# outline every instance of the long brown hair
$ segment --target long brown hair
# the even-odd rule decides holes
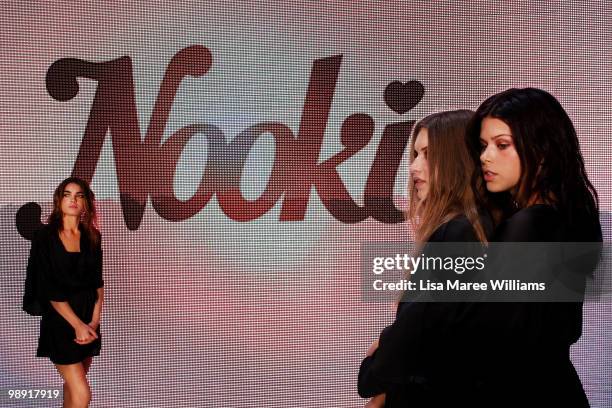
[[[71,183],[79,185],[83,192],[85,200],[84,211],[81,216],[80,223],[92,247],[96,246],[99,242],[100,236],[98,225],[98,219],[95,204],[95,196],[88,183],[83,179],[76,177],[69,177],[61,182],[55,190],[53,197],[53,209],[47,220],[48,225],[57,231],[63,230],[63,214],[61,208],[61,203],[66,186]]]
[[[417,136],[422,129],[426,129],[428,133],[428,141],[427,158],[429,173],[429,188],[427,196],[422,202],[418,198],[412,177],[409,178],[408,190],[410,195],[407,217],[414,231],[418,242],[426,242],[434,231],[443,224],[460,215],[465,215],[473,227],[477,237],[483,243],[487,242],[486,234],[480,220],[478,208],[470,184],[470,177],[473,171],[474,165],[469,154],[465,141],[466,128],[474,113],[468,110],[456,110],[434,113],[424,118],[415,125],[410,146],[410,163],[415,160],[414,144]]]

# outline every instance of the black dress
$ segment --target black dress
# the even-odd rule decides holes
[[[513,407],[550,406],[588,407],[588,402],[578,376],[569,358],[569,347],[581,336],[582,318],[582,303],[466,303],[414,303],[402,308],[394,323],[381,333],[378,351],[362,362],[359,375],[359,392],[362,397],[369,397],[383,392],[387,393],[387,407],[431,407],[444,406]],[[602,242],[601,225],[590,225],[587,221],[571,228],[551,206],[536,205],[519,211],[498,227],[492,240],[510,242]],[[589,273],[596,264],[596,259],[584,264],[584,274]]]
[[[38,310],[42,316],[36,357],[49,357],[54,364],[70,364],[82,361],[88,357],[99,355],[101,344],[100,329],[97,330],[98,339],[86,345],[80,345],[75,342],[75,330],[51,305],[48,301],[67,301],[76,315],[87,325],[92,319],[97,298],[97,289],[103,287],[102,272],[102,253],[100,244],[92,249],[85,232],[81,229],[80,252],[67,252],[57,232],[48,226],[44,226],[36,235],[32,243],[28,265],[24,298],[24,310]]]
[[[466,382],[464,377],[455,372],[463,364],[460,346],[452,336],[460,327],[464,310],[461,303],[440,302],[436,303],[404,302],[399,305],[394,323],[383,330],[380,336],[378,349],[373,355],[365,358],[360,367],[358,381],[358,392],[361,397],[368,398],[386,392],[385,407],[418,407],[461,406],[455,396],[450,398],[454,390]],[[465,216],[460,216],[442,225],[432,235],[427,242],[478,242],[472,226]],[[491,219],[482,215],[480,220],[489,239],[493,229]],[[423,252],[434,257],[439,254],[430,254],[426,245]],[[470,387],[472,384],[464,384],[462,388]]]

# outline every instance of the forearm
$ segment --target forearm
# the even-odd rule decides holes
[[[97,289],[97,300],[95,304],[92,318],[92,322],[98,323],[99,324],[101,320],[101,316],[103,303],[104,299],[104,288],[102,287]]]
[[[51,306],[74,328],[76,329],[79,325],[83,324],[80,318],[76,315],[71,307],[67,301],[50,301]]]

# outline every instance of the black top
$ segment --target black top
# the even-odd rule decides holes
[[[102,252],[100,244],[92,248],[84,230],[81,228],[80,252],[70,252],[66,250],[56,230],[45,225],[36,235],[32,243],[28,264],[23,309],[31,314],[42,315],[37,352],[37,357],[49,357],[54,364],[71,364],[80,362],[89,357],[99,355],[101,346],[100,330],[97,328],[98,338],[85,346],[75,343],[75,331],[65,319],[51,306],[50,301],[68,302],[74,313],[86,324],[91,323],[97,299],[97,289],[103,286],[102,273]]]
[[[409,406],[413,407],[430,406],[435,403],[443,403],[438,398],[439,385],[434,389],[434,383],[462,377],[452,377],[449,368],[458,365],[457,357],[461,358],[460,351],[449,336],[459,329],[462,311],[452,303],[400,303],[394,323],[384,329],[379,337],[379,347],[373,355],[364,359],[360,367],[358,385],[359,395],[365,398],[386,392],[386,407]],[[475,231],[465,216],[460,216],[440,226],[431,236],[428,242],[478,242]],[[480,217],[487,236],[491,235],[492,226],[489,217]],[[423,252],[428,253],[427,245]]]
[[[102,271],[102,251],[100,242],[93,249],[81,227],[80,252],[75,254],[66,250],[57,232],[46,224],[36,233],[32,243],[27,267],[25,289],[23,301],[23,310],[33,315],[41,315],[50,308],[49,301],[66,301],[70,293],[83,289],[91,288],[95,289],[103,286]]]
[[[373,356],[364,359],[360,368],[358,388],[361,397],[369,397],[386,392],[386,407],[464,406],[589,406],[577,375],[569,359],[569,347],[580,337],[582,320],[582,303],[465,303],[412,303],[402,307],[393,324],[384,329],[380,336],[378,349]],[[601,242],[601,230],[598,225],[592,228],[568,227],[553,208],[545,205],[537,205],[519,211],[499,226],[493,237],[493,241],[542,242],[564,241],[569,242],[582,241]],[[465,227],[465,223],[452,222],[442,227],[456,235],[455,228]]]

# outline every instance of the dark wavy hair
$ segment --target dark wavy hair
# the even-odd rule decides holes
[[[88,183],[83,179],[76,177],[69,177],[61,182],[57,187],[53,195],[53,209],[47,220],[48,225],[54,230],[59,231],[63,229],[63,214],[61,208],[61,203],[66,186],[72,182],[80,186],[83,192],[85,200],[85,209],[81,217],[80,223],[92,247],[95,247],[99,242],[100,238],[100,234],[98,226],[98,219],[95,204],[95,196]]]
[[[557,209],[571,227],[576,227],[578,222],[592,222],[594,226],[599,224],[599,209],[597,192],[588,178],[575,129],[571,120],[557,99],[547,92],[536,88],[510,89],[492,96],[483,102],[477,110],[468,128],[467,135],[467,143],[475,168],[471,181],[478,203],[491,211],[496,222],[509,215],[517,208],[524,208],[534,196]],[[509,192],[495,193],[488,192],[484,183],[480,159],[481,151],[480,133],[482,121],[485,117],[497,118],[506,123],[511,130],[513,139],[521,164],[521,174],[515,195],[511,196]]]

